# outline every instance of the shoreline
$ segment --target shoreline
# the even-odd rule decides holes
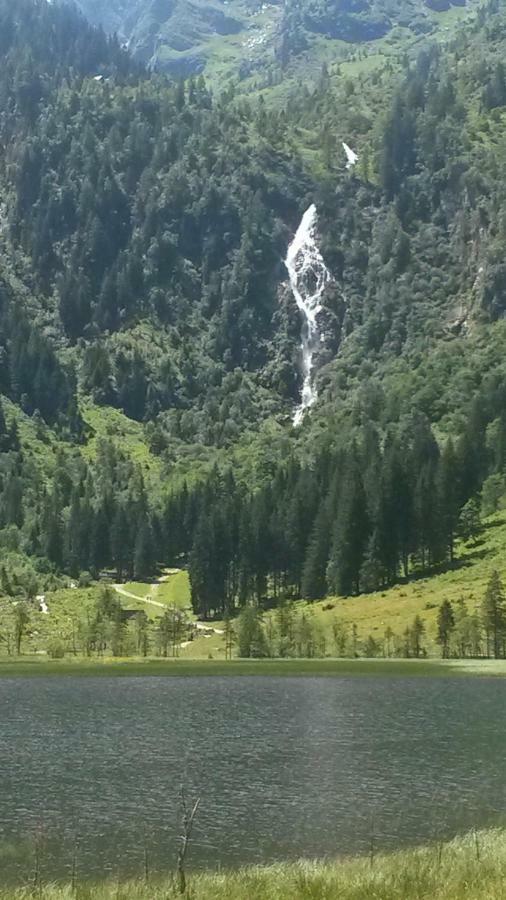
[[[482,659],[465,660],[415,659],[238,659],[227,661],[222,660],[139,658],[72,659],[54,660],[39,657],[0,658],[0,678],[73,676],[88,677],[233,677],[255,676],[274,677],[413,677],[506,677],[506,660]]]
[[[304,860],[219,872],[187,873],[187,892],[183,895],[194,900],[335,900],[420,900],[427,897],[437,900],[497,900],[504,897],[504,881],[506,877],[506,830],[501,827],[461,835],[449,841],[435,841],[428,845],[385,853],[331,860]],[[38,884],[35,895],[45,900],[68,900],[72,897],[82,900],[167,900],[181,896],[172,876],[145,879],[57,885]],[[21,900],[34,895],[34,889],[25,887],[0,887],[0,900]]]

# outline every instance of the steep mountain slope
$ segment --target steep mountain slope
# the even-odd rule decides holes
[[[466,14],[465,3],[448,0],[403,0],[399,4],[386,0],[339,0],[263,3],[258,0],[180,0],[164,3],[154,0],[116,0],[108,5],[93,0],[78,0],[78,6],[92,23],[101,25],[110,33],[116,32],[138,58],[154,67],[185,75],[204,72],[223,84],[224,77],[243,82],[245,87],[275,82],[298,75],[306,81],[318,78],[321,64],[346,59],[360,46],[365,53],[377,53],[379,48],[387,54],[395,49],[404,50],[424,37],[433,36]]]
[[[158,563],[189,563],[194,609],[201,615],[224,614],[251,600],[261,605],[288,599],[373,590],[452,562],[456,535],[475,510],[481,489],[498,503],[504,490],[506,377],[503,359],[504,139],[506,18],[493,1],[443,49],[434,48],[396,68],[386,61],[370,70],[322,72],[315,89],[303,88],[282,108],[227,91],[216,99],[201,78],[178,84],[139,69],[129,56],[67,8],[24,0],[16,8],[0,0],[1,68],[0,80],[2,365],[0,373],[6,420],[1,417],[1,543],[10,553],[3,590],[17,595],[39,579],[114,567],[118,575],[148,575]],[[299,353],[301,322],[283,261],[302,214],[315,202],[314,238],[328,273],[316,325],[323,338],[314,354],[318,400],[297,430],[290,425],[302,389]],[[358,163],[347,168],[343,140],[358,151]]]
[[[503,317],[503,284],[501,254],[504,168],[503,113],[506,94],[502,58],[505,34],[503,14],[493,15],[493,4],[486,22],[462,34],[445,54],[422,55],[397,92],[378,139],[372,131],[364,151],[368,172],[338,188],[337,194],[321,193],[319,205],[323,252],[327,262],[332,261],[337,284],[346,299],[345,334],[337,359],[322,372],[322,389],[327,385],[330,404],[335,406],[337,395],[344,404],[357,385],[363,394],[370,371],[381,376],[382,388],[374,378],[370,390],[397,390],[398,379],[407,378],[403,395],[408,403],[424,392],[423,408],[432,422],[443,416],[447,427],[456,403],[450,393],[457,390],[458,368],[472,367],[475,379],[499,363],[500,336],[489,324]],[[314,117],[324,117],[330,98],[325,98]],[[436,399],[428,373],[437,371],[435,393],[444,392]],[[490,358],[485,362],[481,347],[489,341]],[[452,379],[442,374],[445,362]]]

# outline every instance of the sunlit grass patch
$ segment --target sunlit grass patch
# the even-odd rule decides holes
[[[191,606],[190,584],[189,579],[188,572],[184,570],[166,570],[162,579],[156,587],[154,594],[155,599],[168,605],[174,605],[184,609]]]
[[[147,596],[151,593],[152,587],[150,583],[140,582],[127,582],[122,584],[122,588],[126,591],[133,594],[141,599],[145,598]]]

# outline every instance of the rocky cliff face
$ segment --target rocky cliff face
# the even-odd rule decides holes
[[[114,0],[109,4],[104,4],[98,0],[76,0],[79,8],[92,24],[102,26],[108,33],[116,33],[121,41],[143,62],[153,67],[163,68],[184,75],[202,71],[207,59],[202,46],[215,36],[235,35],[244,28],[244,22],[232,14],[230,7],[237,5],[226,0],[212,0],[208,2],[192,2],[188,0]]]
[[[387,0],[289,0],[283,3],[258,0],[113,0],[106,4],[99,0],[75,0],[81,11],[93,24],[100,25],[109,33],[115,32],[140,60],[151,67],[170,71],[178,75],[205,72],[219,78],[245,79],[251,74],[279,67],[284,69],[303,54],[305,74],[329,60],[329,50],[338,59],[343,57],[343,41],[350,45],[375,43],[399,26],[416,36],[433,33],[441,26],[437,14],[453,5],[465,5],[466,0],[402,0],[394,4]],[[322,58],[321,36],[336,43],[327,47]]]

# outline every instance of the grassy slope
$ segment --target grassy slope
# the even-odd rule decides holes
[[[435,641],[437,608],[445,598],[453,602],[463,596],[471,613],[481,601],[491,572],[496,568],[506,583],[506,517],[500,513],[488,518],[478,542],[460,546],[455,569],[427,578],[419,578],[384,591],[348,598],[331,598],[315,603],[298,602],[295,606],[297,613],[308,615],[325,634],[328,654],[333,652],[332,626],[337,621],[350,629],[356,623],[359,640],[365,640],[370,633],[380,643],[388,626],[399,636],[413,621],[415,615],[420,615],[426,626],[425,645],[430,656],[439,657],[439,649]],[[96,586],[88,589],[62,589],[46,596],[50,611],[48,617],[33,611],[31,618],[31,635],[24,641],[23,651],[32,655],[45,649],[50,641],[62,637],[69,643],[78,619],[91,610],[100,588]],[[143,598],[150,597],[158,602],[188,608],[190,603],[189,581],[186,571],[168,570],[165,576],[167,580],[157,584],[133,582],[123,586],[138,597],[138,605],[133,598],[122,597],[124,607],[144,609],[153,620],[163,612],[159,608],[143,602]],[[199,637],[179,652],[182,660],[224,660],[225,646],[222,634]],[[7,600],[0,600],[0,634],[13,633],[12,604]],[[222,623],[215,622],[213,626],[220,629]],[[0,654],[6,650],[0,644]]]
[[[416,615],[420,615],[426,626],[427,632],[426,644],[430,655],[438,655],[438,648],[435,642],[437,609],[445,598],[455,603],[461,596],[465,599],[469,612],[474,612],[481,602],[488,581],[493,570],[497,569],[506,583],[506,518],[501,513],[488,518],[479,541],[460,547],[455,568],[428,578],[420,578],[384,591],[351,598],[333,598],[313,604],[301,603],[297,605],[300,610],[314,616],[315,621],[323,628],[330,641],[332,624],[336,619],[350,627],[354,622],[357,626],[359,638],[365,638],[370,634],[377,640],[382,639],[386,628],[390,628],[399,635],[411,624]]]
[[[167,569],[160,579],[152,582],[128,582],[120,587],[137,596],[141,601],[145,599],[152,600],[168,606],[176,606],[185,610],[191,609],[189,576],[185,570],[173,569]]]
[[[183,610],[193,617],[191,608],[190,587],[188,574],[185,570],[171,569],[166,569],[160,579],[150,582],[128,582],[121,586],[124,590],[138,598],[138,602],[131,597],[126,597],[120,594],[124,607],[143,610],[151,619],[156,620],[163,612],[159,604],[169,607],[174,606]]]
[[[158,602],[162,602],[168,605],[174,605],[183,609],[187,609],[191,607],[189,578],[187,572],[182,570],[167,570],[165,574],[164,579],[155,586],[154,597]]]
[[[185,611],[191,618],[195,618],[192,612],[189,579],[188,574],[185,570],[167,569],[162,577],[158,582],[149,584],[140,582],[131,582],[124,585],[125,589],[139,597],[138,609],[143,609],[151,619],[157,619],[162,613],[162,609],[142,600],[153,600],[168,606],[175,606]],[[198,636],[193,640],[189,646],[181,648],[179,654],[182,659],[196,659],[200,660],[215,659],[224,659],[225,653],[225,646],[223,636],[215,633]],[[136,601],[123,597],[123,604],[136,609]],[[211,625],[220,630],[223,623],[215,622]]]
[[[346,859],[341,861],[283,863],[267,867],[258,867],[229,872],[197,875],[189,878],[189,893],[184,894],[194,900],[420,900],[431,897],[435,900],[503,900],[506,875],[506,832],[498,829],[462,836],[450,842],[367,858]],[[83,900],[166,900],[180,896],[173,881],[167,879],[162,882],[133,882],[122,885],[112,881],[100,886],[79,886],[75,892],[69,887],[42,887],[35,894],[44,900],[69,900],[73,896]],[[17,890],[0,891],[0,900],[19,900],[35,895],[31,887]]]
[[[9,426],[14,418],[17,422],[20,438],[26,458],[28,458],[38,471],[49,479],[53,472],[57,450],[60,445],[53,431],[41,421],[39,428],[32,418],[22,412],[21,408],[13,403],[4,395],[0,395],[0,398]]]
[[[421,5],[434,25],[434,32],[428,36],[417,34],[406,27],[396,26],[383,38],[356,43],[326,37],[317,33],[305,32],[308,43],[307,49],[291,58],[281,84],[263,90],[282,105],[288,93],[302,81],[310,86],[317,82],[323,65],[342,64],[342,73],[351,77],[387,62],[396,64],[405,52],[416,53],[423,43],[446,40],[458,26],[471,18],[479,2],[472,0],[466,6],[454,6],[448,11],[436,12]],[[238,80],[237,88],[242,92],[257,91],[265,80],[265,68],[273,63],[275,44],[281,9],[276,5],[269,4],[254,13],[234,7],[234,13],[245,22],[245,29],[238,34],[225,36],[212,35],[198,48],[206,59],[205,76],[213,86],[222,87],[228,78],[237,81],[240,68],[248,61],[254,63],[251,74]],[[165,58],[180,58],[182,54],[164,49]],[[259,59],[263,64],[259,68]]]
[[[121,587],[125,590],[137,596],[140,600],[144,600],[145,598],[150,596],[152,589],[152,585],[148,583],[138,582],[127,582]]]
[[[109,407],[99,407],[87,401],[81,403],[81,410],[83,418],[90,429],[90,435],[83,450],[84,455],[88,460],[94,459],[97,453],[97,446],[100,441],[109,440],[115,444],[135,463],[141,468],[145,477],[159,479],[161,466],[159,459],[150,452],[145,436],[143,424],[128,418],[122,411]]]
[[[87,612],[91,613],[99,590],[95,587],[83,589],[61,589],[45,595],[50,609],[49,616],[38,612],[36,606],[31,607],[29,628],[27,636],[23,638],[22,647],[22,653],[33,654],[43,653],[53,641],[62,641],[71,647],[73,634],[77,634],[79,620],[85,619]],[[4,598],[0,598],[0,637],[13,634],[14,628],[14,606],[11,600]],[[0,645],[0,654],[5,654],[7,649],[6,645],[3,641]]]

